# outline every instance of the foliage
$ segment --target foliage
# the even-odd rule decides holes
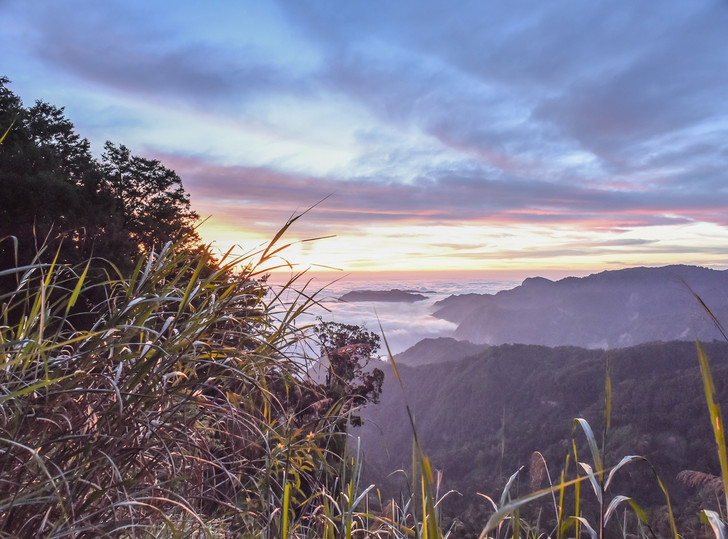
[[[123,228],[128,231],[133,243],[146,250],[159,246],[169,241],[183,240],[194,245],[195,234],[192,225],[198,216],[190,208],[189,196],[184,190],[179,176],[156,160],[147,159],[131,155],[129,149],[122,145],[117,146],[107,141],[100,165],[102,176],[102,189],[108,191],[116,202],[116,207],[122,218]]]
[[[378,536],[402,524],[357,511],[372,488],[359,490],[360,459],[349,456],[345,429],[361,420],[354,412],[381,393],[382,370],[363,371],[378,347],[378,336],[356,327],[322,322],[316,330],[330,369],[325,382],[313,379],[307,370],[312,361],[299,346],[311,338],[296,322],[314,300],[315,294],[293,288],[300,275],[276,291],[265,283],[274,256],[287,247],[277,243],[299,215],[288,221],[265,249],[236,258],[229,253],[217,262],[198,241],[191,223],[197,218],[177,175],[157,161],[133,156],[125,146],[107,143],[101,161],[92,158],[88,141],[77,135],[62,109],[40,102],[27,109],[0,78],[0,125],[6,126],[0,148],[1,193],[0,247],[3,251],[0,341],[0,537],[236,536],[255,537],[345,535],[366,529]],[[281,300],[292,293],[293,303]]]
[[[104,258],[126,271],[131,269],[141,253],[162,248],[166,243],[184,237],[190,245],[199,241],[192,227],[198,215],[190,209],[190,202],[177,175],[156,161],[132,156],[127,148],[109,143],[100,162],[92,156],[89,141],[79,136],[61,108],[39,101],[30,107],[24,107],[22,101],[8,89],[8,78],[0,77],[0,125],[4,131],[0,157],[0,239],[13,236],[18,242],[0,241],[1,269],[28,264],[34,259],[41,245],[48,245],[47,255],[58,252],[58,260],[64,263],[77,264],[93,256]]]
[[[329,363],[324,384],[326,397],[332,402],[344,402],[344,412],[371,402],[377,402],[381,393],[384,376],[382,369],[375,368],[368,372],[364,370],[374,358],[379,346],[380,336],[359,326],[320,320],[315,330],[321,349],[321,355]],[[353,426],[361,426],[361,416],[353,414],[346,415]]]
[[[300,335],[294,319],[313,299],[307,294],[297,295],[303,303],[279,304],[280,292],[270,299],[262,279],[264,268],[248,258],[223,258],[218,269],[210,272],[205,252],[188,251],[170,244],[143,257],[128,277],[113,272],[103,283],[87,280],[89,263],[79,267],[39,262],[12,270],[19,282],[17,289],[2,296],[0,432],[0,537],[118,536],[151,533],[215,535],[215,529],[267,537],[280,533],[283,513],[291,531],[313,517],[338,462],[327,449],[331,433],[325,416],[318,421],[299,421],[309,411],[289,406],[286,396],[302,389],[313,393],[317,386],[307,378],[305,357],[287,354]],[[74,312],[74,304],[91,286],[104,298],[87,313]],[[78,329],[76,321],[85,316],[95,320],[89,329]],[[247,269],[238,275],[233,269],[241,265]]]

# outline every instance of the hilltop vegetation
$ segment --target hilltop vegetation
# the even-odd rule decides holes
[[[200,241],[193,228],[198,216],[190,207],[190,200],[178,175],[158,161],[135,156],[125,146],[107,142],[100,159],[94,158],[88,140],[77,134],[71,121],[65,117],[63,109],[41,101],[28,108],[8,87],[9,79],[0,76],[0,134],[7,132],[0,148],[0,238],[14,237],[16,241],[0,241],[0,270],[28,264],[37,259],[38,249],[43,244],[46,248],[40,259],[45,262],[56,256],[59,262],[77,264],[94,257],[106,259],[125,271],[129,271],[142,254],[162,247],[169,241],[184,242],[186,247],[193,248]]]
[[[382,371],[363,369],[378,347],[378,337],[361,328],[326,322],[311,328],[297,320],[315,300],[316,292],[296,283],[300,275],[274,289],[266,285],[266,273],[276,265],[277,241],[297,216],[267,246],[244,255],[213,258],[193,231],[194,213],[178,176],[158,162],[131,156],[125,147],[108,144],[100,162],[92,158],[87,140],[81,139],[59,109],[40,102],[28,109],[8,90],[5,79],[0,79],[0,125],[5,133],[0,144],[1,255],[0,330],[0,537],[246,537],[329,536],[371,518],[355,514],[357,488],[346,443],[348,424],[360,422],[357,409],[380,395]],[[324,360],[327,375],[323,381],[309,377],[309,366]]]

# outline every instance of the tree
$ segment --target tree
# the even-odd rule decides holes
[[[328,361],[329,366],[324,385],[326,396],[334,402],[340,402],[344,412],[371,402],[377,403],[381,393],[384,376],[382,369],[375,368],[368,372],[366,367],[375,358],[380,345],[380,337],[360,326],[333,322],[320,321],[316,328],[316,335],[320,344],[322,357]],[[361,415],[350,414],[351,425],[358,426],[362,424]]]
[[[162,165],[159,161],[133,156],[127,147],[106,142],[101,164],[104,188],[109,191],[117,203],[117,208],[123,219],[123,226],[129,233],[134,241],[142,250],[147,251],[171,241],[187,238],[188,243],[197,243],[199,238],[194,230],[194,221],[198,219],[198,214],[191,210],[189,195],[185,192],[180,178],[174,171]]]
[[[178,175],[157,161],[134,156],[125,146],[107,143],[101,161],[92,156],[88,140],[77,134],[71,121],[65,117],[64,109],[39,101],[29,108],[7,87],[9,80],[0,76],[0,130],[4,133],[11,126],[0,147],[0,269],[31,263],[42,244],[47,248],[40,260],[47,262],[58,254],[58,261],[70,264],[80,263],[92,256],[109,260],[123,270],[133,266],[140,254],[185,237],[190,248],[200,242],[193,225],[198,216],[190,207],[190,201]]]
[[[59,108],[42,101],[37,101],[35,105],[28,110],[26,116],[26,123],[31,139],[38,151],[37,157],[43,161],[46,169],[53,170],[62,175],[65,181],[78,185],[89,185],[93,186],[98,175],[90,149],[90,143],[75,132],[73,124],[64,115],[64,108]]]
[[[112,200],[108,193],[98,190],[99,169],[90,152],[88,141],[75,133],[72,123],[63,116],[63,109],[39,101],[29,109],[24,108],[21,101],[6,87],[7,79],[0,77],[0,126],[11,126],[0,150],[0,238],[15,237],[17,241],[17,253],[14,244],[8,238],[0,243],[3,269],[16,263],[27,264],[33,259],[41,245],[47,245],[47,258],[54,256],[58,248],[60,261],[73,264],[89,258],[99,238],[122,237],[118,232],[120,222],[114,215]],[[123,254],[131,245],[117,241],[105,242]]]
[[[278,372],[270,371],[266,385],[268,389],[288,412],[284,422],[291,422],[303,430],[317,428],[326,423],[329,429],[338,433],[346,433],[348,424],[359,427],[362,423],[361,417],[355,413],[356,409],[369,403],[377,403],[381,394],[384,374],[380,368],[369,368],[370,361],[378,359],[376,353],[379,348],[379,336],[359,326],[320,320],[314,328],[313,336],[320,347],[320,358],[326,367],[326,376],[305,376],[305,380],[298,384],[295,391],[291,391],[289,380],[280,377]]]

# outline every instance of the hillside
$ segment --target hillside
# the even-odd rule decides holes
[[[570,345],[591,348],[618,348],[646,342],[680,340],[710,340],[721,337],[691,293],[691,288],[703,298],[719,319],[728,319],[728,303],[724,300],[728,287],[728,272],[692,266],[674,265],[658,268],[635,268],[613,271],[606,271],[581,278],[571,277],[556,281],[540,278],[529,278],[516,288],[491,295],[472,294],[451,296],[435,304],[434,316],[459,324],[452,337],[461,340],[494,345],[510,343],[539,344],[550,346]]]
[[[395,355],[395,360],[398,364],[404,364],[413,366],[431,363],[436,363],[454,360],[477,354],[487,348],[489,345],[479,344],[474,344],[468,341],[459,341],[452,338],[441,337],[439,338],[425,338],[406,350],[400,353]]]
[[[488,348],[476,356],[444,363],[399,368],[407,398],[415,417],[419,437],[435,468],[444,471],[443,491],[456,488],[463,496],[453,496],[445,506],[447,512],[468,522],[482,522],[489,506],[475,492],[481,492],[498,497],[507,477],[529,461],[533,451],[540,450],[548,462],[552,476],[557,477],[571,444],[572,420],[576,417],[586,417],[596,432],[600,432],[603,416],[606,357],[610,358],[613,393],[612,427],[608,436],[607,463],[613,465],[624,455],[639,454],[650,459],[667,485],[682,520],[697,515],[694,504],[697,494],[676,480],[677,473],[685,469],[720,474],[698,366],[695,344],[686,342],[649,343],[608,352],[584,348],[507,345]],[[391,371],[387,372],[381,402],[364,410],[365,425],[356,432],[361,436],[366,458],[366,479],[389,488],[390,495],[402,487],[399,476],[388,477],[389,471],[410,468],[412,438],[402,393]],[[659,507],[665,503],[648,467],[635,464],[615,486],[615,493],[632,495],[645,507]],[[728,344],[708,343],[705,350],[711,359],[720,400],[728,403]],[[521,494],[528,492],[526,479],[521,488]]]

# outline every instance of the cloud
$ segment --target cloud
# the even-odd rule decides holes
[[[561,224],[591,228],[613,229],[686,223],[700,220],[725,224],[727,219],[723,210],[728,204],[728,193],[687,193],[682,190],[644,191],[602,189],[597,186],[568,185],[518,178],[490,180],[476,173],[436,170],[423,180],[407,184],[397,182],[383,183],[373,178],[337,179],[289,174],[263,167],[227,167],[188,157],[158,155],[160,159],[178,172],[196,202],[215,206],[220,217],[237,223],[256,222],[281,223],[295,209],[302,211],[322,201],[309,218],[311,224],[332,230],[367,225],[406,223],[426,225],[465,223],[526,223]]]
[[[713,133],[685,132],[717,117],[728,118],[728,105],[722,97],[728,90],[728,60],[723,53],[728,11],[722,4],[666,2],[657,10],[648,3],[622,1],[608,7],[589,3],[521,1],[505,6],[495,2],[469,2],[456,10],[436,2],[376,2],[338,6],[281,2],[279,8],[287,17],[282,20],[274,10],[253,10],[259,30],[248,21],[250,6],[164,12],[164,7],[135,9],[124,3],[107,3],[104,10],[92,9],[88,2],[76,1],[71,6],[49,3],[26,14],[37,52],[47,63],[96,84],[159,101],[170,99],[233,116],[273,107],[277,97],[293,97],[300,100],[347,100],[372,113],[391,136],[389,159],[377,158],[378,145],[359,144],[360,155],[352,161],[349,175],[364,167],[381,178],[407,182],[420,178],[422,156],[462,167],[476,167],[493,180],[499,175],[518,175],[537,180],[598,183],[643,181],[635,172],[662,166],[659,176],[670,176],[667,166],[700,142],[700,164],[719,157],[722,147]],[[214,21],[224,39],[203,28]],[[275,39],[260,36],[269,28]],[[236,35],[227,26],[242,25]]]
[[[360,302],[356,303],[326,302],[322,303],[331,311],[320,309],[314,309],[313,315],[319,315],[327,320],[343,323],[361,325],[379,334],[379,327],[383,328],[387,343],[393,353],[398,353],[425,338],[432,338],[451,334],[456,328],[456,324],[430,316],[433,310],[433,303],[437,300],[442,299],[447,296],[438,290],[434,295],[428,292],[429,296],[427,300],[411,303],[404,303]],[[337,288],[346,289],[347,283],[345,278]],[[353,284],[349,282],[349,287],[356,288]],[[389,283],[390,287],[395,285]]]
[[[611,244],[605,243],[566,243],[562,245],[545,247],[535,247],[524,250],[520,249],[482,250],[477,252],[459,253],[459,258],[485,261],[495,261],[503,259],[515,260],[554,259],[595,259],[600,256],[627,255],[633,255],[636,251],[630,247],[640,246],[639,256],[644,257],[669,254],[709,255],[728,256],[728,246],[710,246],[682,245],[670,242],[660,242],[644,240],[637,241]]]
[[[669,0],[660,4],[617,0],[609,4],[566,0],[466,1],[454,8],[432,0],[354,3],[251,2],[215,3],[204,7],[170,3],[96,2],[74,0],[62,5],[47,1],[31,5],[13,1],[13,39],[27,56],[19,56],[45,82],[53,75],[67,93],[79,90],[76,108],[92,93],[97,107],[108,98],[110,114],[100,115],[95,130],[119,127],[119,114],[125,115],[124,135],[180,173],[198,211],[234,228],[275,229],[294,213],[321,202],[300,224],[308,234],[368,235],[374,231],[392,240],[403,227],[421,227],[416,244],[399,249],[417,258],[429,244],[466,257],[484,256],[476,233],[448,242],[432,235],[437,227],[484,229],[496,234],[510,228],[599,232],[592,243],[547,244],[530,252],[557,256],[673,246],[678,254],[682,246],[641,236],[638,230],[653,227],[688,227],[702,222],[728,226],[728,107],[727,4],[718,2]]]
[[[104,9],[95,9],[87,2],[78,0],[63,5],[47,2],[28,13],[26,22],[34,39],[35,54],[55,69],[61,69],[96,85],[102,85],[121,93],[144,96],[152,100],[175,99],[185,103],[230,112],[256,96],[275,94],[304,95],[310,92],[309,84],[288,60],[245,40],[245,28],[241,19],[240,41],[217,42],[200,29],[196,31],[195,11],[181,10],[193,19],[176,22],[172,13],[165,12],[169,7],[149,5],[146,9],[135,9],[124,3],[105,2]]]
[[[684,134],[686,140],[675,140],[667,150],[661,144],[669,133],[677,135],[717,117],[728,118],[728,107],[720,96],[728,92],[728,60],[721,51],[728,45],[724,30],[728,22],[728,8],[720,3],[663,3],[658,11],[649,3],[618,2],[607,9],[601,4],[562,2],[517,2],[506,6],[492,2],[469,3],[457,9],[443,9],[437,2],[414,2],[352,4],[334,10],[284,3],[290,18],[320,47],[326,60],[321,83],[358,101],[383,120],[423,131],[460,154],[461,161],[476,160],[497,171],[567,181],[576,176],[595,183],[610,182],[615,174],[628,175],[649,164],[649,156],[694,142],[696,133]],[[721,151],[713,134],[706,134],[703,151],[706,159]],[[575,163],[559,162],[559,156],[583,154]]]

